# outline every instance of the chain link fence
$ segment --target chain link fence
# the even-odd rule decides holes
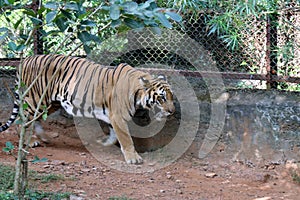
[[[269,14],[265,13],[258,15],[249,16],[247,21],[243,22],[236,31],[239,37],[239,43],[237,48],[232,48],[226,39],[218,34],[210,32],[208,21],[208,17],[214,15],[214,11],[207,12],[201,12],[197,15],[186,15],[183,19],[183,25],[175,27],[174,29],[184,34],[199,44],[207,53],[210,57],[213,64],[216,65],[225,82],[227,88],[233,88],[268,89],[273,88],[296,91],[300,91],[300,52],[299,48],[300,38],[300,10],[296,2],[295,5],[286,5],[276,14]],[[89,57],[104,64],[115,65],[121,62],[125,62],[133,66],[142,66],[145,64],[158,64],[171,66],[170,69],[182,70],[189,71],[183,74],[190,75],[201,78],[202,75],[193,73],[195,70],[188,60],[170,51],[164,43],[171,43],[167,41],[160,40],[160,48],[152,48],[148,46],[151,41],[153,36],[149,34],[148,38],[130,38],[134,41],[137,40],[147,48],[141,49],[137,49],[130,52],[122,53],[128,41],[117,38],[118,39],[110,38],[97,47]],[[25,52],[25,55],[38,54],[47,54],[59,46],[65,37],[63,34],[57,36],[55,40],[43,35],[44,30],[41,28],[35,34],[34,41],[30,52]],[[0,30],[1,43],[0,50],[0,77],[5,77],[12,74],[9,70],[13,68],[7,66],[17,66],[19,62],[17,56],[10,51],[8,47],[8,41],[3,39],[5,36],[1,34],[1,29],[10,24],[5,24],[5,19]],[[26,20],[22,21],[22,12],[17,12],[8,16],[1,13],[0,18],[8,18],[14,24],[22,23],[24,28],[13,34],[18,34],[22,35],[22,31],[26,31]],[[77,41],[71,38],[70,43],[58,52],[64,54],[72,48]],[[107,58],[118,55],[117,59],[109,62],[97,59],[101,53],[101,58]],[[181,48],[180,41],[172,41],[173,49]],[[75,53],[80,56],[85,56],[83,49]],[[34,3],[28,6],[37,9]]]

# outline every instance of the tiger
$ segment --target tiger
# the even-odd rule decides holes
[[[23,60],[22,67],[21,79],[27,87],[37,78],[35,82],[24,99],[28,106],[25,111],[26,115],[32,118],[44,91],[46,96],[42,99],[42,106],[48,108],[48,116],[52,107],[58,103],[67,113],[75,117],[95,118],[103,121],[109,124],[110,130],[109,136],[103,145],[108,146],[119,142],[121,151],[127,164],[139,164],[143,163],[143,159],[136,151],[129,131],[128,124],[138,109],[142,108],[147,110],[151,110],[157,107],[159,111],[157,114],[158,119],[164,118],[175,113],[174,98],[173,93],[165,75],[159,75],[155,77],[144,71],[135,68],[127,64],[123,63],[114,67],[101,65],[86,58],[77,57],[54,54],[46,55],[34,55]],[[4,125],[0,126],[0,132],[4,131],[10,127],[17,117],[19,112],[18,99],[19,94],[17,89],[13,111],[9,120]],[[43,129],[38,119],[35,125],[35,135],[41,139],[47,141]],[[39,108],[38,112],[42,113],[43,109]],[[54,108],[52,112],[58,109]],[[49,87],[45,89],[49,85]]]

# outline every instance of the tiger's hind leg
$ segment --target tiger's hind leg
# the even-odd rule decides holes
[[[103,146],[110,146],[116,144],[118,140],[117,139],[115,131],[114,131],[112,126],[109,124],[109,136],[107,138],[103,139],[101,143],[102,143]]]
[[[46,135],[42,126],[40,122],[40,121],[36,120],[34,124],[34,134],[33,134],[31,139],[28,145],[32,148],[40,146],[42,142],[47,143],[51,142],[50,141],[50,138]],[[29,135],[29,132],[27,132],[26,135],[26,142]]]
[[[50,143],[51,139],[50,138],[45,132],[42,126],[41,121],[42,120],[40,117],[39,119],[35,121],[34,126],[34,134],[33,134],[30,142],[28,145],[33,148],[36,147],[41,146],[41,143]],[[48,116],[52,115],[53,114],[58,110],[61,108],[60,103],[58,102],[52,102],[50,106],[48,106]]]

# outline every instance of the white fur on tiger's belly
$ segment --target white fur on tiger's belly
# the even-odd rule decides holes
[[[74,109],[75,106],[71,104],[67,101],[63,102],[61,102],[62,107],[64,108],[67,113],[73,116],[77,117],[81,117],[94,118],[102,120],[109,124],[110,124],[109,115],[109,113],[107,109],[106,108],[104,113],[103,110],[103,109],[96,108],[90,112],[89,112],[86,110],[83,111],[83,115],[81,112],[80,108]],[[74,113],[74,110],[76,110],[76,113]]]

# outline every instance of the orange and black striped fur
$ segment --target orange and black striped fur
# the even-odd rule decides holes
[[[104,145],[111,145],[118,141],[121,145],[121,149],[127,163],[141,163],[142,159],[135,150],[132,139],[130,135],[127,123],[135,113],[138,108],[142,107],[146,109],[152,109],[155,105],[160,109],[159,116],[166,116],[172,114],[175,110],[172,91],[164,76],[154,78],[149,74],[134,68],[126,64],[121,64],[114,68],[100,65],[83,58],[73,57],[68,57],[61,55],[40,55],[28,57],[23,63],[22,80],[26,86],[30,85],[42,70],[42,73],[28,94],[25,99],[28,104],[27,113],[32,116],[36,109],[37,104],[46,88],[47,84],[50,84],[42,103],[43,106],[50,108],[54,103],[59,102],[66,112],[74,116],[81,116],[91,118],[96,118],[104,121],[111,125],[110,135]],[[16,118],[18,114],[18,107],[16,103],[11,118],[5,125],[0,127],[0,132],[6,130]],[[36,132],[40,132],[40,137],[43,131],[37,123]],[[56,75],[50,83],[50,80],[56,70],[58,70]]]

